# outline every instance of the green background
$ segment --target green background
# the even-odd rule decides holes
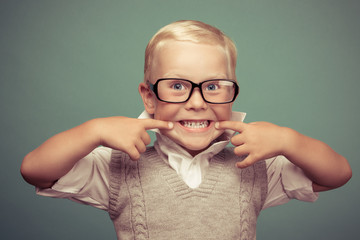
[[[319,200],[314,204],[295,201],[263,211],[259,218],[257,232],[258,239],[351,239],[359,234],[359,158],[360,152],[359,139],[360,39],[360,1],[281,0],[271,1],[200,0],[162,1],[158,0],[146,1],[133,0],[129,1],[34,1],[0,0],[0,107],[1,153],[0,184],[1,190],[0,239],[116,239],[113,227],[106,212],[66,200],[45,198],[35,195],[33,187],[25,183],[20,176],[19,170],[22,159],[26,154],[54,134],[93,118],[117,115],[137,117],[143,108],[137,89],[138,84],[142,81],[144,49],[149,39],[161,27],[178,19],[193,19],[200,20],[220,28],[236,42],[239,52],[237,74],[241,89],[233,110],[248,112],[246,122],[257,121],[268,121],[293,128],[305,134],[324,141],[348,159],[353,169],[353,178],[342,188],[320,194]]]

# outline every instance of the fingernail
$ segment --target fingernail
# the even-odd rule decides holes
[[[219,127],[219,122],[216,122],[215,124],[215,128],[218,129]]]
[[[169,121],[168,126],[171,130],[172,129],[174,125],[172,124],[174,123],[170,122]]]

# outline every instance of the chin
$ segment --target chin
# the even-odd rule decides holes
[[[219,131],[217,130],[212,132],[212,134],[208,134],[194,133],[189,134],[189,133],[185,134],[173,131],[166,132],[166,130],[162,132],[168,137],[181,146],[186,150],[193,156],[194,156],[203,151],[207,149],[213,141],[223,133],[223,131]]]
[[[207,144],[187,144],[189,143],[183,144],[179,143],[189,154],[193,156],[193,157],[207,149],[210,145],[211,142]]]
[[[201,142],[203,143],[197,142],[191,143],[185,142],[187,143],[178,143],[187,150],[192,151],[198,151],[200,152],[208,148],[211,143],[211,142],[207,141],[205,142]]]

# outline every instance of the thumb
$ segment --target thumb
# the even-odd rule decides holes
[[[172,129],[173,127],[173,123],[171,122],[165,121],[154,119],[145,119],[142,121],[145,121],[145,125],[144,125],[146,130],[157,128],[158,129]]]

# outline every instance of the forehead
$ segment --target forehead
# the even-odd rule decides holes
[[[219,45],[200,43],[195,43],[187,41],[180,41],[168,40],[157,47],[154,52],[153,64],[151,69],[152,81],[153,81],[159,78],[166,78],[170,77],[185,78],[194,81],[201,81],[214,78],[230,78],[229,60],[223,47]]]

